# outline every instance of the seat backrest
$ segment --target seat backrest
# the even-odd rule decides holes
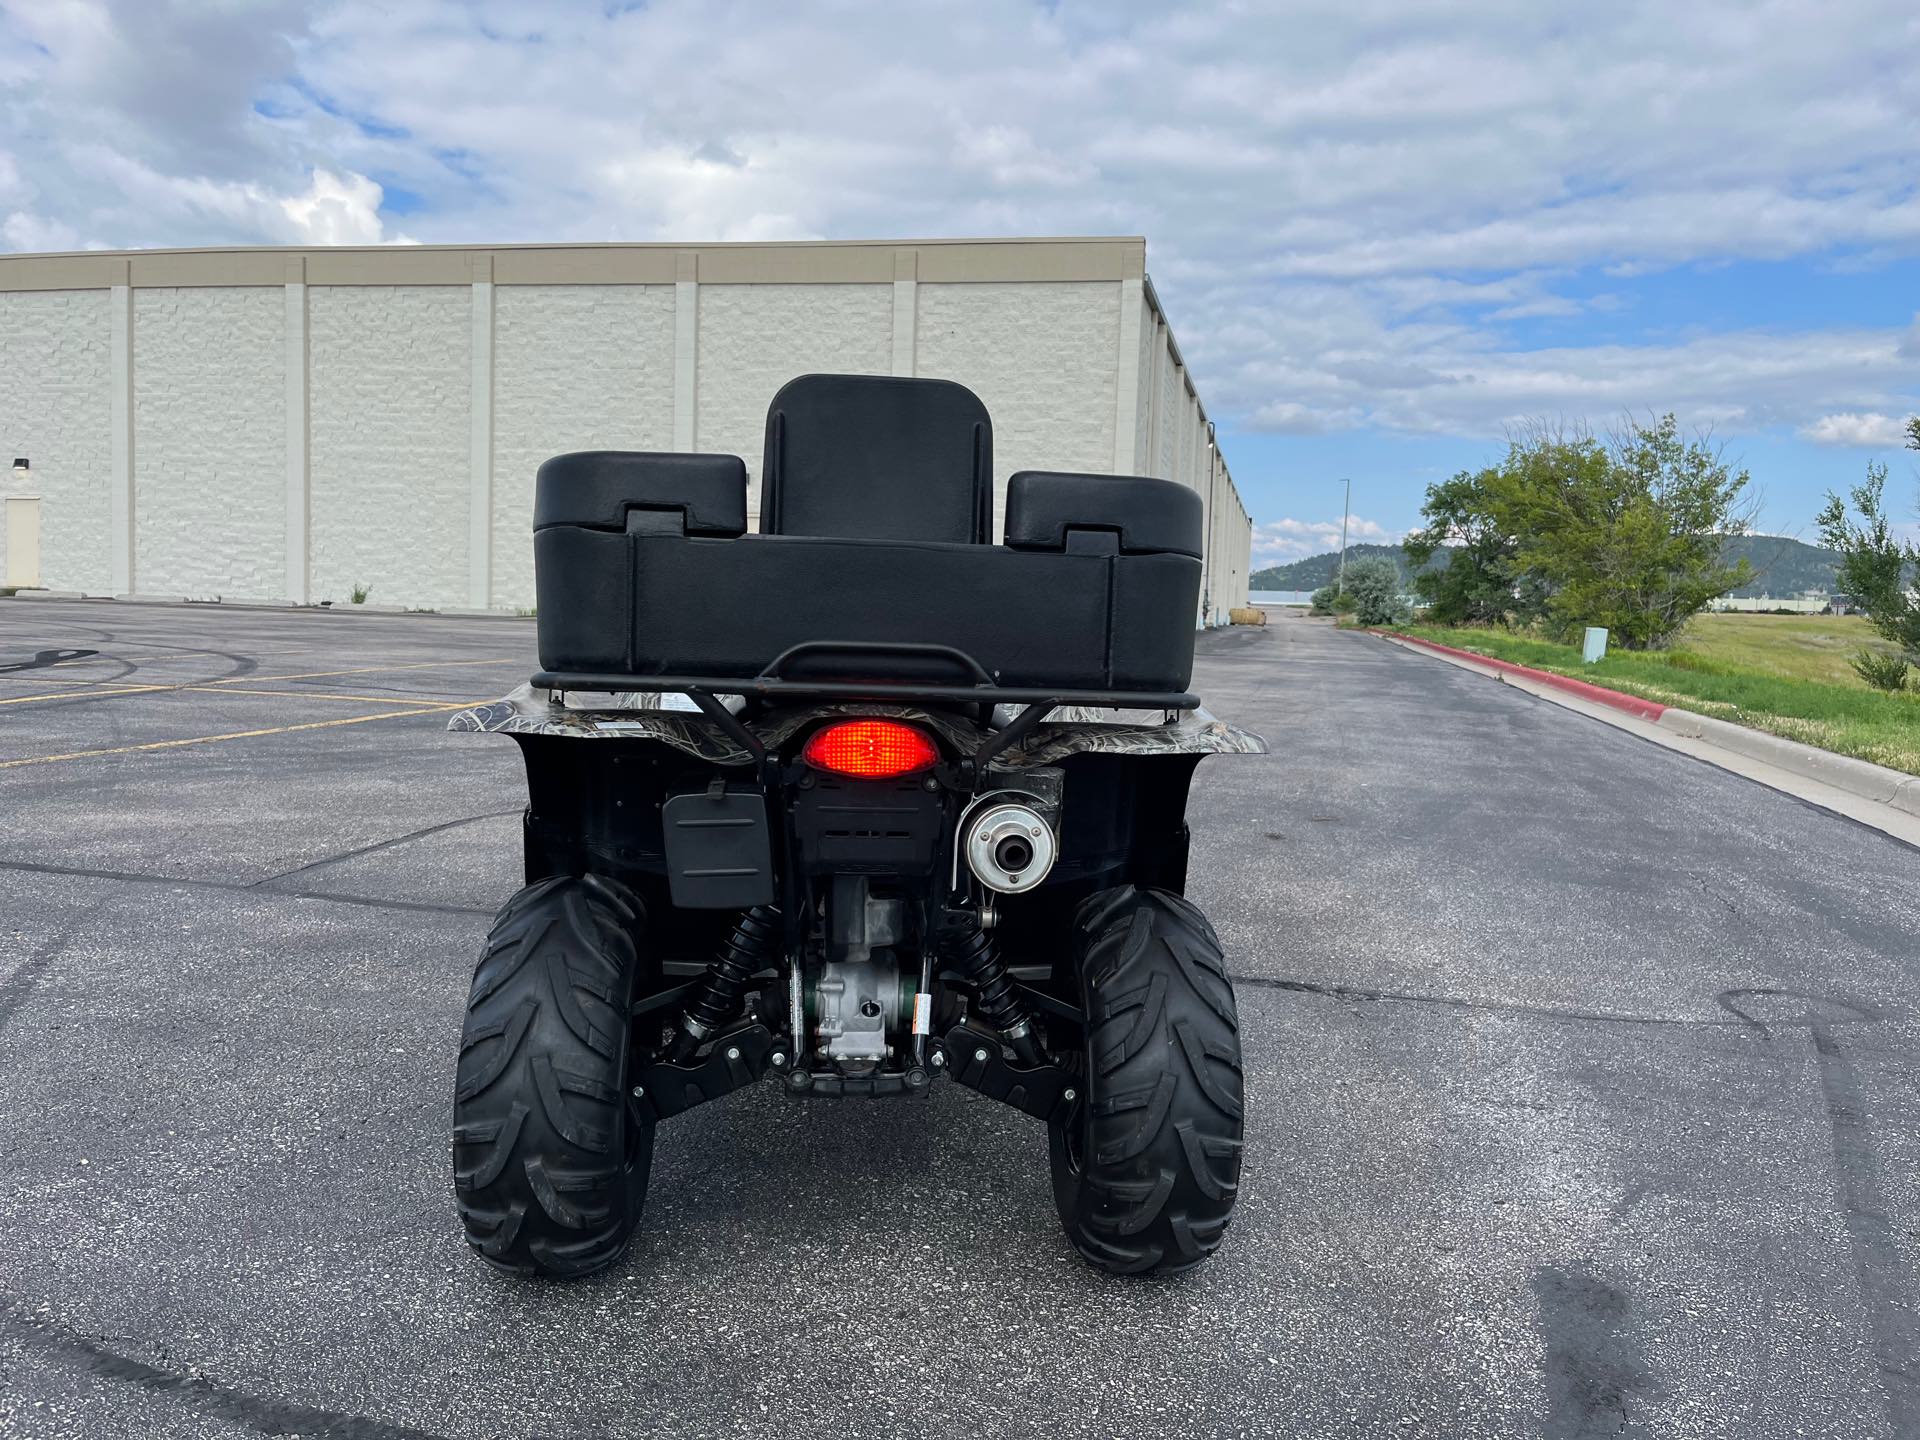
[[[978,397],[961,385],[944,380],[846,375],[806,375],[787,383],[775,396],[767,415],[759,526],[762,533],[989,544],[992,530],[992,451],[990,418]]]

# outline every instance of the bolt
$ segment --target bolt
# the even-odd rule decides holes
[[[1029,833],[1036,838],[1040,837],[1042,832],[1039,827],[1031,827]]]
[[[946,1064],[946,1057],[943,1051],[935,1051],[930,1058],[930,1062],[934,1068],[943,1068]]]
[[[1070,1102],[1076,1099],[1076,1091],[1072,1088],[1066,1088],[1062,1093],[1064,1100]]]
[[[784,1067],[787,1062],[787,1058],[784,1052],[780,1051],[776,1051],[771,1054],[770,1059],[771,1064],[775,1067]]]
[[[738,1061],[741,1057],[741,1051],[736,1047],[730,1047],[726,1053],[726,1058],[730,1061]]]
[[[976,1062],[985,1063],[989,1057],[988,1051],[984,1048],[978,1048],[974,1053],[974,1058]]]
[[[635,1085],[632,1090],[632,1096],[636,1099],[641,1099],[644,1095],[644,1087]]]

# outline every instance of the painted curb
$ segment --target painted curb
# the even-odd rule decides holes
[[[1920,777],[1681,708],[1662,705],[1563,676],[1411,636],[1373,629],[1371,633],[1405,646],[1445,655],[1503,680],[1510,676],[1626,712],[1668,731],[1826,785],[1860,799],[1883,804],[1909,815],[1920,816]]]
[[[1612,707],[1657,723],[1670,708],[1661,704],[1574,679],[1416,637],[1373,629],[1372,634],[1387,636],[1401,643],[1434,651],[1503,673],[1518,675],[1534,683],[1565,691],[1592,702]]]

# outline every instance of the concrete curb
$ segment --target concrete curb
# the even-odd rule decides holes
[[[1652,721],[1659,721],[1669,707],[1582,681],[1411,636],[1394,634],[1387,637],[1401,643],[1435,651],[1499,672],[1522,675],[1534,683],[1565,691],[1595,703],[1606,705]],[[1388,635],[1386,631],[1373,630],[1373,634]]]
[[[1920,777],[1681,708],[1659,704],[1563,676],[1411,636],[1372,629],[1372,633],[1404,647],[1443,656],[1454,663],[1529,690],[1551,689],[1634,716],[1672,734],[1731,753],[1909,815],[1920,817]]]

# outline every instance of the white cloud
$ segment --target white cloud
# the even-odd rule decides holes
[[[316,169],[306,193],[279,198],[278,207],[299,238],[299,244],[375,244],[386,238],[378,210],[383,194],[381,186],[363,176],[348,172],[343,176]]]
[[[1603,8],[1473,0],[1438,8],[1401,0],[1308,0],[1282,7],[1116,0],[935,0],[908,26],[878,0],[771,6],[740,0],[659,0],[633,7],[413,0],[23,1],[1,9],[0,238],[12,246],[386,241],[397,224],[429,241],[744,239],[970,234],[1146,233],[1151,271],[1212,413],[1245,426],[1289,435],[1379,429],[1493,438],[1519,417],[1676,408],[1690,421],[1813,432],[1836,416],[1902,416],[1920,407],[1920,319],[1907,307],[1789,334],[1752,319],[1691,332],[1627,303],[1637,279],[1675,264],[1794,259],[1870,266],[1920,253],[1920,35],[1908,0],[1626,1]]]
[[[1906,426],[1900,418],[1879,413],[1836,413],[1823,416],[1810,424],[1800,428],[1799,435],[1818,444],[1859,448],[1892,449],[1902,447],[1906,441]]]
[[[80,237],[73,229],[62,222],[23,211],[16,211],[7,215],[4,221],[0,221],[0,239],[4,239],[6,248],[17,251],[68,251],[82,248]]]

